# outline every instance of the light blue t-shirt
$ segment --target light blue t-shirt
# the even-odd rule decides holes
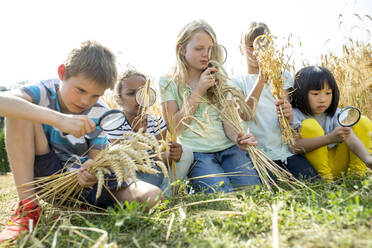
[[[198,104],[193,116],[205,125],[206,129],[201,129],[192,119],[189,125],[191,128],[201,134],[202,136],[197,135],[189,128],[185,128],[178,138],[180,143],[195,152],[210,153],[224,150],[234,145],[234,143],[226,136],[220,114],[214,107],[209,104],[202,102]],[[160,80],[161,103],[172,100],[175,100],[180,110],[183,106],[183,102],[178,94],[178,87],[176,83],[165,77],[161,77]],[[187,85],[186,87],[181,93],[181,95],[185,94],[185,97],[190,96],[192,89]]]
[[[42,126],[49,144],[56,153],[62,164],[71,163],[79,159],[83,164],[88,158],[87,150],[91,148],[101,150],[105,148],[107,143],[106,133],[97,129],[94,131],[82,137],[77,138],[70,134],[65,134],[60,130],[53,126],[43,124]],[[19,88],[31,97],[33,103],[42,106],[49,108],[58,112],[62,112],[60,106],[57,95],[61,82],[59,79],[52,79],[24,86]],[[90,108],[81,113],[82,115],[86,115],[97,123],[100,116],[108,110],[109,110],[103,102],[100,100]],[[75,163],[72,167],[76,168],[78,167]]]
[[[335,113],[332,117],[324,113],[311,116],[305,115],[298,109],[293,107],[293,111],[292,128],[297,130],[299,132],[301,128],[302,122],[306,119],[312,118],[316,120],[320,125],[323,129],[326,135],[332,132],[339,124],[337,120],[338,113],[340,112],[340,108],[337,108]],[[328,149],[330,149],[336,146],[337,144],[338,143],[328,144]]]
[[[253,120],[247,122],[243,121],[244,130],[248,132],[250,131],[258,142],[258,148],[262,151],[272,160],[277,160],[286,161],[287,158],[293,155],[289,150],[287,145],[282,143],[279,121],[277,115],[275,104],[274,105],[275,100],[272,95],[272,86],[266,84],[263,89],[259,99],[256,105],[256,110],[255,115],[257,122]],[[244,74],[235,77],[229,82],[230,84],[243,92],[245,96],[248,96],[252,89],[258,79],[258,74]],[[290,74],[286,72],[285,77],[285,81],[284,90],[290,87],[294,84]]]

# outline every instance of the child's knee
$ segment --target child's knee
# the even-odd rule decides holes
[[[362,115],[358,123],[353,126],[353,131],[356,133],[358,133],[358,130],[360,130],[365,134],[365,132],[369,132],[366,135],[370,132],[372,132],[372,123],[370,119],[365,116]]]
[[[160,196],[162,192],[160,188],[149,183],[142,181],[138,181],[135,183],[131,184],[128,188],[130,194],[129,199],[125,199],[123,200],[134,201],[143,202],[148,201],[153,202],[157,200]]]
[[[33,128],[33,122],[27,120],[11,118],[5,118],[5,123],[6,131],[12,131],[14,130],[20,133],[28,129],[28,128],[31,129]]]
[[[312,118],[310,118],[304,120],[301,125],[300,136],[300,138],[308,138],[322,136],[324,135],[324,130],[316,120]]]

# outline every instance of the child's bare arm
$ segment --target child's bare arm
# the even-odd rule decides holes
[[[350,129],[348,128],[341,127],[339,126],[334,129],[332,133],[325,135],[317,137],[311,138],[302,138],[296,137],[295,145],[291,147],[290,147],[292,152],[296,154],[301,154],[310,152],[323,146],[326,146],[330,144],[343,142],[350,133]]]
[[[246,147],[247,145],[254,146],[258,144],[253,135],[254,134],[248,133],[244,134],[240,132],[237,132],[229,121],[225,120],[223,120],[223,125],[226,136],[232,141],[242,150],[246,150]]]
[[[37,105],[32,103],[31,97],[21,91],[12,92],[11,95],[4,94],[0,94],[0,115],[11,118],[24,119],[49,125],[54,126],[66,133],[70,133],[76,137],[80,137],[90,132],[94,131],[95,127],[95,123],[85,115],[72,115],[60,113],[51,109]]]
[[[259,76],[255,84],[249,94],[246,98],[246,104],[247,104],[249,108],[254,110],[255,106],[258,102],[259,100],[263,89],[266,81],[266,79],[260,70]],[[243,119],[243,120],[248,121],[250,120]]]
[[[345,139],[345,142],[349,149],[354,153],[370,168],[372,168],[372,157],[369,153],[367,149],[363,143],[355,134],[351,129],[351,132],[349,136]]]

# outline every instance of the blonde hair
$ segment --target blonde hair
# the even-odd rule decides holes
[[[259,35],[267,34],[271,33],[270,32],[266,24],[261,22],[251,22],[248,26],[242,33],[240,42],[242,48],[246,49],[248,48],[247,45],[255,40]]]
[[[94,41],[87,41],[82,43],[80,47],[75,49],[70,52],[65,62],[66,71],[64,77],[66,79],[81,74],[97,83],[97,85],[112,89],[114,87],[117,77],[117,71],[115,61],[115,57],[113,53],[107,48]]]
[[[186,46],[193,35],[198,32],[203,31],[209,35],[215,45],[217,42],[216,35],[212,28],[208,23],[201,19],[197,20],[194,20],[189,23],[183,28],[181,30],[177,37],[176,48],[176,64],[171,74],[171,78],[178,86],[178,94],[182,100],[182,97],[180,93],[185,86],[185,81],[188,75],[188,65],[184,57],[181,53],[181,49]],[[212,59],[214,55],[215,56],[212,50]],[[218,61],[215,57],[214,59]]]

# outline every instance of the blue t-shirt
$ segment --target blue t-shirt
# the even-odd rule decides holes
[[[82,137],[77,138],[72,135],[68,134],[65,135],[62,131],[55,127],[43,124],[42,126],[50,147],[55,151],[62,164],[69,164],[79,160],[82,164],[88,159],[88,152],[90,148],[102,150],[106,147],[107,141],[106,134],[98,129]],[[21,90],[27,94],[32,98],[32,102],[35,104],[46,107],[59,112],[62,112],[59,104],[57,95],[61,82],[59,79],[52,79],[33,84],[31,84],[21,87]],[[86,115],[97,123],[100,116],[108,110],[109,110],[103,102],[100,99],[95,105],[81,113],[81,115]],[[78,169],[78,165],[74,164],[73,167]]]

